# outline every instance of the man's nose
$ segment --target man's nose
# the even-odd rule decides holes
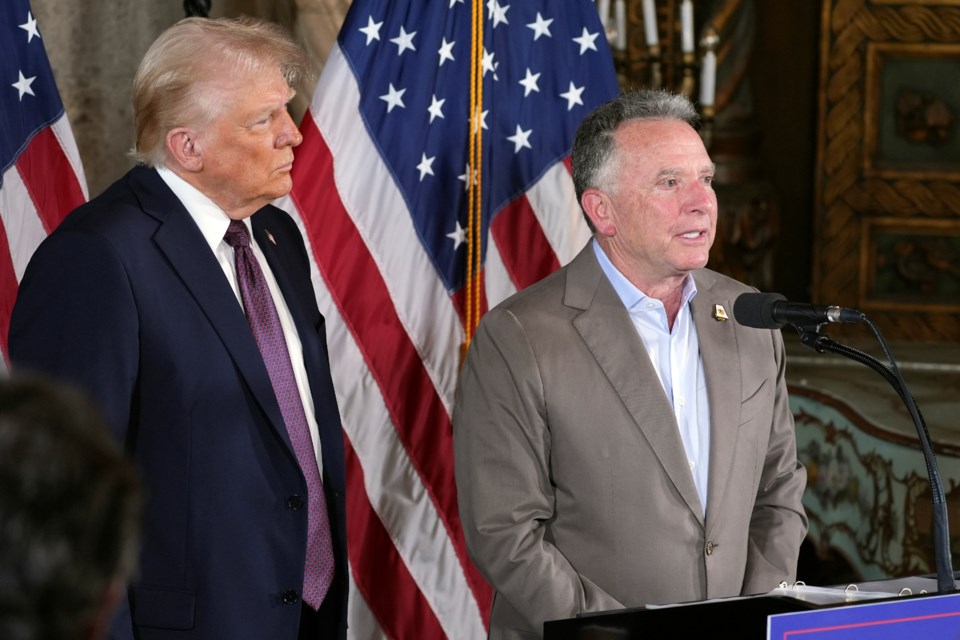
[[[276,145],[279,149],[287,145],[295,147],[302,143],[303,137],[289,113],[285,111],[280,124],[281,130],[278,136]]]
[[[688,208],[693,211],[701,213],[709,213],[717,209],[717,205],[716,196],[711,185],[699,180],[692,183],[687,189]]]

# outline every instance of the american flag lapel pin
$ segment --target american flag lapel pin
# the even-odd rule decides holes
[[[276,246],[277,244],[276,240],[270,232],[270,231],[265,229],[264,232],[267,238],[272,244]]]
[[[723,306],[719,304],[715,304],[713,307],[713,311],[712,316],[715,320],[720,321],[727,321],[729,318]]]

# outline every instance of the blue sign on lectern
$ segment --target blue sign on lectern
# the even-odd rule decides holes
[[[960,594],[907,598],[845,607],[813,610],[773,615],[768,617],[767,640],[902,640],[906,638],[947,639],[960,639]]]

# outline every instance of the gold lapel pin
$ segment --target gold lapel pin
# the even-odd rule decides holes
[[[267,238],[272,244],[276,246],[277,244],[276,240],[270,232],[270,231],[265,229],[264,231]]]
[[[729,318],[723,306],[719,304],[714,304],[712,316],[715,320],[720,321],[727,321]]]

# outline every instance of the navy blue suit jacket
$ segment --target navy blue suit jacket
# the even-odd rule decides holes
[[[306,496],[306,484],[293,452],[268,375],[241,307],[220,266],[190,215],[154,170],[138,166],[92,201],[73,211],[36,251],[22,281],[8,336],[13,367],[51,374],[85,388],[100,402],[110,424],[142,470],[147,494],[141,567],[113,633],[115,638],[165,639],[294,640],[297,634],[301,604],[284,602],[301,593],[306,540],[307,512],[297,499]],[[310,283],[309,260],[299,231],[289,215],[269,205],[252,216],[253,235],[263,251],[295,321],[302,345],[321,438],[324,483],[335,547],[337,576],[332,589],[342,597],[341,637],[345,636],[346,608],[345,479],[342,429],[330,374],[324,324]]]

